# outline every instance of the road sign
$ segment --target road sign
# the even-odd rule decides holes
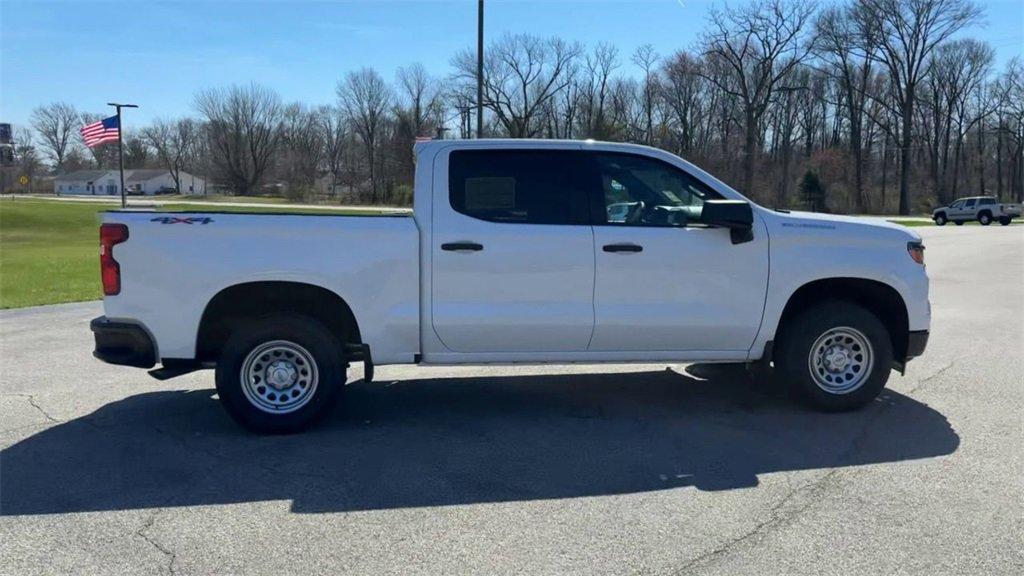
[[[29,182],[29,178],[25,175],[21,175],[18,180],[19,183],[23,186],[28,184]]]

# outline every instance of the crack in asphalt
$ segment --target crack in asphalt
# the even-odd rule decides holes
[[[837,466],[822,476],[792,490],[770,509],[768,518],[756,524],[749,530],[731,539],[719,546],[692,559],[674,573],[685,574],[700,565],[709,565],[735,548],[756,537],[762,536],[794,519],[808,509],[818,500],[818,496],[826,490],[830,481],[838,477],[840,472],[845,471],[851,474],[857,474],[858,468],[842,468]],[[873,427],[874,423],[888,413],[893,404],[888,403],[871,417],[851,443],[850,448],[839,457],[838,462],[848,461],[861,450]],[[925,377],[918,380],[914,386],[906,392],[908,397],[919,390],[925,385],[953,367],[961,359],[957,358]],[[809,493],[803,505],[794,507],[789,510],[783,510],[792,501],[804,493]]]
[[[176,573],[175,568],[175,563],[177,556],[175,552],[162,545],[155,539],[149,536],[146,532],[152,527],[155,522],[157,517],[162,513],[162,510],[157,510],[151,515],[135,533],[137,535],[163,554],[168,559],[167,569],[169,574],[173,575]]]
[[[36,401],[34,395],[23,393],[3,393],[4,396],[18,397],[25,398],[27,402],[49,421],[55,423],[62,423],[63,421],[53,417],[41,406]]]

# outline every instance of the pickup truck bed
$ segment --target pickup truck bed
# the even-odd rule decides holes
[[[125,224],[135,234],[116,248],[116,257],[123,271],[146,270],[122,276],[122,295],[105,297],[105,312],[109,321],[129,320],[143,325],[156,337],[158,359],[193,359],[196,355],[196,332],[208,303],[228,287],[263,282],[297,282],[340,292],[356,317],[363,341],[370,345],[378,363],[410,363],[418,349],[419,311],[418,232],[413,218],[407,215],[363,216],[206,212],[165,213],[132,211],[109,211],[104,220]]]

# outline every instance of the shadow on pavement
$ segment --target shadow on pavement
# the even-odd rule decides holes
[[[271,437],[246,434],[227,419],[210,390],[146,392],[105,406],[89,415],[40,432],[0,452],[0,515],[23,515],[291,500],[293,512],[311,513],[583,497],[693,487],[704,491],[757,487],[759,474],[901,461],[948,455],[957,449],[960,439],[943,415],[915,400],[888,390],[865,411],[821,415],[794,404],[775,388],[753,382],[741,369],[696,365],[683,374],[671,371],[419,380],[350,385],[337,409],[317,428],[305,434]]]

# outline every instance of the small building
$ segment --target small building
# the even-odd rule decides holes
[[[80,170],[56,176],[54,183],[54,190],[57,195],[119,195],[119,176],[117,171],[101,170]]]
[[[54,190],[57,195],[107,195],[116,196],[120,195],[120,175],[118,170],[81,170],[55,177]],[[175,183],[169,171],[161,169],[137,169],[133,170],[125,170],[125,184],[128,195],[153,195],[163,193],[175,193]],[[188,173],[179,171],[181,194],[204,194],[206,185],[205,180]]]

